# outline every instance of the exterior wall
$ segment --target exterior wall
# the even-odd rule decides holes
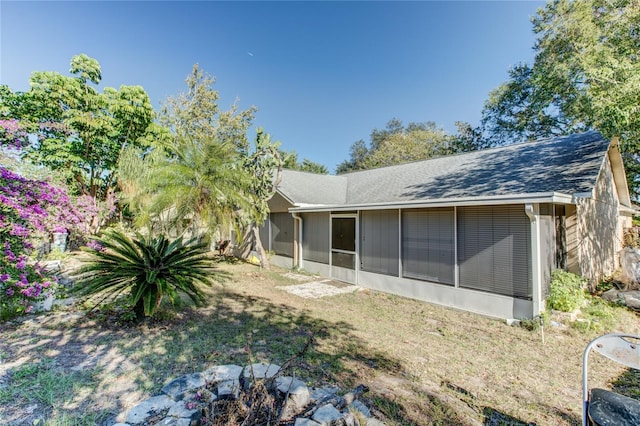
[[[304,260],[301,268],[308,272],[321,275],[321,276],[328,277],[330,276],[330,268],[328,264],[320,263],[307,260]]]
[[[545,298],[548,294],[549,290],[549,285],[551,278],[551,273],[555,267],[556,248],[554,207],[552,204],[541,204],[538,219],[540,222],[540,269],[541,279],[543,287],[542,291]]]
[[[594,283],[604,276],[613,273],[619,265],[619,252],[622,248],[623,239],[619,213],[619,201],[611,167],[607,157],[604,162],[593,192],[593,197],[579,199],[576,208],[577,225],[576,230],[578,240],[577,245],[579,269],[579,273],[590,281],[590,283]]]
[[[568,205],[564,207],[566,213],[565,219],[566,241],[566,258],[567,262],[566,267],[567,271],[577,274],[581,274],[580,263],[580,247],[579,249],[580,242],[580,238],[576,205]]]
[[[274,265],[283,268],[288,269],[292,269],[295,267],[293,258],[284,256],[276,255],[269,256],[270,265]]]
[[[268,202],[269,211],[272,213],[281,213],[288,212],[289,207],[290,208],[294,206],[288,201],[284,197],[278,193],[275,193],[271,199]]]
[[[533,302],[529,300],[519,299],[495,294],[452,287],[439,284],[360,271],[358,279],[361,286],[406,297],[477,313],[498,318],[532,318]]]

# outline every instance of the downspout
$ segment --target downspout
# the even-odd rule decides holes
[[[540,315],[543,309],[542,294],[542,288],[540,264],[541,255],[540,250],[540,221],[537,219],[539,215],[539,204],[526,203],[525,206],[525,212],[531,223],[531,258],[532,280],[532,300],[533,304],[532,308],[532,318]]]
[[[302,259],[303,259],[302,254],[303,247],[302,246],[302,240],[303,220],[301,216],[297,212],[293,212],[292,214],[294,221],[298,223],[298,227],[296,230],[297,238],[294,238],[294,266],[298,269],[302,269],[304,265]]]

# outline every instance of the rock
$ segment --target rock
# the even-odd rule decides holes
[[[345,426],[360,426],[359,422],[355,416],[352,413],[348,412],[343,414],[343,416],[342,421]]]
[[[237,399],[239,395],[240,389],[240,382],[237,380],[226,380],[218,384],[218,390],[217,394],[218,398],[222,399],[227,398],[233,399]]]
[[[167,395],[172,397],[174,400],[178,400],[182,399],[184,394],[189,391],[205,386],[206,382],[205,377],[202,373],[195,373],[193,374],[185,375],[173,380],[162,388],[162,392]]]
[[[365,417],[371,417],[371,412],[369,408],[359,400],[357,400],[352,402],[349,406],[349,408],[355,411],[360,413]]]
[[[254,364],[244,368],[234,365],[227,365],[212,367],[204,372],[185,375],[173,380],[163,387],[165,394],[147,399],[130,410],[126,418],[126,423],[119,423],[113,426],[138,426],[149,424],[168,426],[188,426],[201,424],[204,408],[214,409],[209,405],[216,402],[216,396],[226,399],[238,399],[242,390],[240,384],[245,374],[258,379],[272,378],[281,370],[280,366],[273,364]],[[336,387],[324,387],[310,390],[305,383],[293,377],[284,376],[275,378],[266,389],[276,398],[289,395],[282,408],[282,419],[298,426],[340,425],[345,426],[385,426],[382,422],[371,418],[371,410],[357,398],[369,389],[362,384],[340,397],[340,389]]]
[[[337,394],[341,390],[336,387],[324,387],[320,388],[313,388],[311,394],[311,401],[319,401],[325,399],[331,398]]]
[[[294,426],[320,426],[320,423],[317,422],[313,420],[304,418],[297,418],[295,421]]]
[[[206,381],[210,383],[215,383],[223,381],[232,380],[239,380],[241,375],[243,371],[243,368],[237,365],[229,364],[231,365],[226,365],[216,366],[211,368],[207,370],[203,373]]]
[[[280,377],[276,379],[276,388],[283,396],[288,395],[287,401],[285,401],[282,413],[282,419],[288,419],[293,417],[309,404],[310,398],[310,393],[308,387],[303,382],[292,377]]]
[[[601,296],[603,299],[608,301],[617,303],[621,301],[622,301],[621,295],[619,290],[613,288],[603,293]]]
[[[271,378],[279,372],[281,367],[275,364],[254,363],[254,364],[245,367],[243,371],[243,377],[250,379],[264,379]]]
[[[189,419],[185,418],[172,418],[168,417],[157,423],[156,422],[157,425],[166,426],[191,426],[193,422]]]
[[[635,310],[640,310],[640,291],[635,290],[633,291],[629,291],[622,293],[623,298],[626,305],[628,307]]]
[[[127,415],[126,422],[130,424],[145,423],[149,417],[153,416],[162,411],[170,408],[175,402],[175,401],[166,395],[160,395],[148,399],[139,404],[131,409]]]
[[[338,421],[343,417],[342,413],[335,408],[332,404],[326,404],[317,409],[313,415],[312,419],[317,422],[324,426],[328,426],[333,424]]]

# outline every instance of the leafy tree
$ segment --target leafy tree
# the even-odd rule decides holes
[[[454,135],[447,134],[433,122],[411,123],[405,126],[400,120],[394,118],[387,123],[387,127],[381,130],[375,129],[371,132],[369,146],[362,140],[355,142],[350,149],[350,159],[339,164],[336,171],[337,174],[353,171],[393,165],[445,155],[489,147],[488,141],[483,138],[481,129],[472,127],[469,123],[457,122],[458,133]]]
[[[153,129],[154,113],[147,95],[141,86],[121,86],[119,90],[107,88],[100,94],[94,86],[100,83],[102,75],[98,61],[83,54],[72,57],[70,72],[74,77],[64,76],[56,72],[34,72],[30,79],[30,90],[23,93],[14,93],[6,86],[0,87],[0,111],[6,119],[16,120],[26,132],[37,136],[37,142],[25,149],[25,157],[64,175],[68,183],[72,184],[79,194],[89,195],[100,200],[106,199],[108,192],[115,191],[116,184],[115,177],[119,156],[125,146],[148,146],[147,134]]]
[[[159,116],[159,121],[171,131],[171,139],[149,152],[138,150],[128,150],[123,153],[120,177],[128,202],[134,209],[138,209],[140,222],[153,224],[155,230],[161,232],[175,231],[182,233],[189,231],[194,235],[207,234],[212,237],[218,230],[234,226],[239,229],[255,221],[255,211],[260,209],[261,201],[256,199],[255,182],[261,178],[251,173],[247,165],[252,154],[246,133],[251,123],[255,107],[239,112],[236,103],[227,111],[220,110],[218,92],[213,89],[214,78],[202,72],[196,63],[186,81],[187,91],[167,100]]]
[[[208,245],[204,244],[196,244],[193,240],[183,243],[182,238],[171,241],[163,236],[152,238],[137,234],[134,239],[119,231],[111,230],[95,240],[99,243],[98,249],[88,249],[91,256],[79,270],[73,292],[82,297],[90,299],[100,297],[98,304],[115,299],[122,294],[126,295],[138,319],[154,316],[160,304],[166,296],[174,307],[179,301],[181,293],[187,295],[197,307],[206,304],[206,298],[199,285],[211,285],[211,281],[222,276],[211,265],[211,261],[207,256]]]
[[[253,177],[250,187],[250,191],[254,198],[255,202],[254,208],[244,212],[250,220],[250,231],[259,254],[262,267],[269,269],[270,265],[267,255],[262,245],[259,233],[259,226],[263,224],[267,218],[269,211],[268,202],[275,193],[277,187],[280,183],[282,178],[283,161],[281,153],[278,149],[279,142],[272,142],[269,134],[264,133],[263,129],[259,128],[256,135],[254,152],[244,158],[244,167],[248,174]]]
[[[319,174],[328,174],[329,172],[326,166],[319,163],[314,162],[306,158],[303,159],[301,163],[298,159],[298,155],[296,151],[287,152],[283,150],[278,150],[283,162],[283,168],[291,170],[295,170]]]
[[[364,140],[360,139],[352,144],[349,151],[350,159],[342,162],[337,166],[336,170],[336,174],[342,174],[347,173],[352,171],[363,170],[365,167],[364,162],[367,157],[369,153],[369,149],[366,144]]]
[[[586,0],[582,1],[554,0],[539,10],[533,21],[533,30],[537,37],[534,49],[536,53],[533,65],[521,64],[510,71],[509,80],[491,93],[483,111],[483,123],[489,136],[503,142],[570,133],[587,129],[597,129],[607,138],[619,136],[630,186],[637,199],[640,189],[638,156],[640,151],[640,60],[637,53],[640,49],[640,3],[633,0]]]
[[[395,132],[390,134],[383,140],[378,143],[377,148],[368,155],[364,163],[366,169],[388,166],[398,164],[425,159],[441,155],[447,152],[448,146],[448,138],[444,131],[436,127],[434,123],[424,123],[424,125],[415,125],[402,132]]]
[[[176,97],[169,97],[163,105],[159,115],[159,122],[164,126],[170,129],[177,137],[188,138],[196,140],[204,136],[211,137],[223,144],[227,143],[233,146],[238,152],[245,153],[249,151],[249,142],[247,136],[247,132],[252,123],[257,108],[253,106],[246,110],[239,112],[237,99],[228,111],[221,110],[219,106],[219,93],[213,89],[215,82],[214,77],[201,71],[198,64],[195,64],[191,74],[186,78],[187,91],[180,94]]]
[[[457,133],[449,137],[449,153],[454,154],[490,148],[496,144],[484,136],[483,132],[481,127],[474,127],[470,124],[466,122],[455,122],[457,129]]]
[[[238,225],[238,211],[250,211],[255,205],[254,199],[250,193],[251,177],[238,162],[237,153],[232,145],[220,142],[212,136],[202,137],[196,140],[186,136],[181,136],[165,149],[169,156],[162,158],[151,159],[143,164],[149,171],[139,177],[137,181],[149,194],[142,218],[142,223],[150,222],[155,230],[163,233],[175,231],[181,234],[188,231],[193,235],[206,234],[210,236],[219,228]],[[147,178],[147,182],[139,182],[143,175]]]

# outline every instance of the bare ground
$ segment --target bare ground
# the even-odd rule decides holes
[[[581,356],[586,343],[595,336],[564,327],[547,327],[543,333],[506,325],[503,321],[369,290],[316,299],[301,298],[275,287],[299,284],[299,279],[285,276],[282,270],[263,271],[251,265],[219,263],[231,275],[224,284],[210,289],[211,303],[207,308],[187,309],[177,314],[164,313],[159,319],[136,324],[124,321],[115,310],[96,310],[90,314],[73,308],[0,324],[0,414],[0,424],[30,425],[39,418],[47,424],[108,424],[125,419],[123,413],[147,397],[158,393],[163,384],[180,375],[203,370],[213,365],[254,361],[285,362],[312,334],[316,343],[298,366],[298,375],[311,383],[334,383],[346,390],[362,382],[372,389],[366,396],[375,408],[374,412],[388,424],[425,425],[435,424],[490,425],[577,425],[580,421],[581,397]],[[592,365],[594,384],[606,386],[624,371],[599,360]],[[618,331],[640,333],[640,321],[629,312],[618,325]],[[20,374],[30,373],[38,387],[22,393],[14,391]],[[52,398],[30,396],[49,385],[52,389]],[[64,378],[71,378],[71,385],[54,395]],[[50,376],[37,375],[45,370]]]

